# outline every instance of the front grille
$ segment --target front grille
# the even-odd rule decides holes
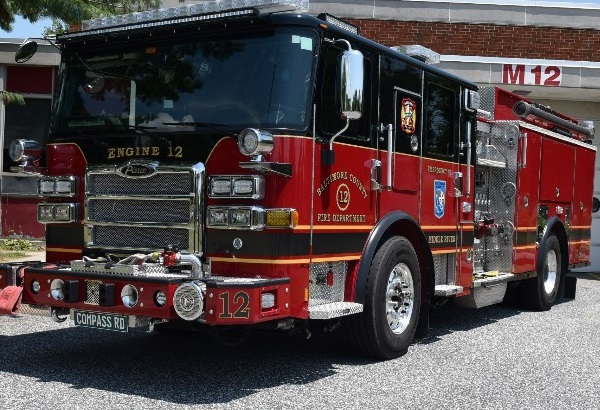
[[[192,204],[192,199],[174,200],[160,199],[162,200],[141,200],[129,199],[125,200],[117,199],[105,199],[93,198],[88,201],[88,218],[90,221],[105,222],[119,222],[123,221],[141,223],[182,224],[186,224],[190,222],[191,216],[190,211]]]
[[[177,229],[169,228],[156,228],[140,227],[118,226],[106,226],[98,225],[93,228],[92,240],[95,246],[114,249],[116,248],[161,250],[167,245],[178,245],[179,250],[186,250],[190,249],[189,236],[189,230],[184,228]]]
[[[166,245],[177,245],[181,251],[200,252],[199,236],[196,232],[200,231],[199,221],[203,220],[199,212],[202,202],[196,199],[196,193],[202,192],[203,168],[200,163],[196,166],[156,166],[156,173],[148,177],[132,178],[120,174],[121,165],[109,167],[95,167],[88,169],[86,180],[86,202],[85,231],[87,247],[111,250],[144,251],[162,250]]]
[[[159,172],[149,177],[141,178],[130,178],[124,177],[116,173],[90,173],[87,177],[87,184],[86,189],[88,193],[99,195],[140,195],[144,196],[151,195],[185,195],[193,192],[194,184],[191,172]]]

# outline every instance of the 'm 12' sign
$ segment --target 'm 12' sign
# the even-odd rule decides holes
[[[532,85],[545,86],[561,86],[562,72],[561,67],[555,66],[548,66],[536,65],[536,66],[520,64],[504,64],[503,68],[502,83],[507,84]]]

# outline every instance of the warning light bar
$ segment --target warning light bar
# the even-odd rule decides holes
[[[216,0],[188,5],[158,9],[86,20],[82,22],[82,31],[61,35],[60,39],[67,39],[94,34],[100,34],[161,26],[184,22],[192,22],[236,16],[289,11],[307,12],[309,5],[309,0]]]

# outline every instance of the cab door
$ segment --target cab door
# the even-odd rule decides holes
[[[423,128],[421,150],[421,169],[422,181],[421,190],[420,223],[426,235],[434,257],[436,284],[460,285],[457,274],[460,270],[460,258],[456,258],[460,249],[460,205],[462,193],[460,163],[462,159],[460,149],[460,85],[430,73],[425,73],[424,90]]]

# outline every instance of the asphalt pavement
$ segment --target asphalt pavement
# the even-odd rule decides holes
[[[0,409],[97,409],[116,408],[139,409],[184,409],[199,408],[222,409],[384,409],[589,409],[598,408],[600,400],[600,282],[588,275],[578,281],[577,298],[557,305],[547,312],[529,312],[503,306],[492,306],[477,310],[459,308],[450,303],[438,308],[432,315],[432,329],[428,336],[415,342],[405,356],[391,361],[379,362],[352,356],[333,343],[324,343],[322,337],[290,337],[280,334],[255,333],[245,344],[235,347],[222,346],[206,336],[193,334],[127,334],[73,327],[70,321],[60,324],[39,316],[0,317]]]

